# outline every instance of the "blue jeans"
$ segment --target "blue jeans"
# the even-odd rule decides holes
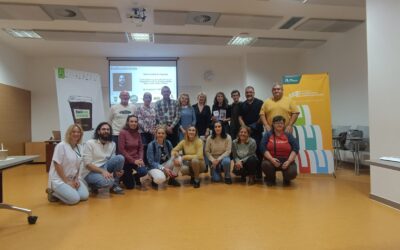
[[[119,177],[116,176],[116,172],[120,172],[123,168],[125,159],[122,155],[115,155],[110,158],[101,168],[106,170],[109,172],[114,174],[114,178],[108,179],[105,178],[102,174],[95,172],[91,172],[85,177],[85,181],[89,184],[88,185],[98,189],[99,188],[110,188],[114,186],[118,186],[119,182]]]
[[[80,185],[78,189],[76,189],[65,183],[64,183],[60,185],[55,185],[52,188],[54,192],[53,195],[58,198],[63,202],[66,204],[71,205],[77,204],[80,201],[87,200],[89,196],[89,193],[87,188],[85,184],[81,181],[79,181]]]
[[[221,181],[222,177],[221,176],[221,172],[224,171],[225,179],[230,178],[231,178],[230,167],[230,158],[229,156],[225,156],[216,167],[212,167],[211,170],[211,175],[212,181],[218,182]]]

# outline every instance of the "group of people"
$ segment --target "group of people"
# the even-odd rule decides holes
[[[292,99],[283,96],[283,86],[278,83],[273,85],[272,96],[264,102],[256,98],[254,88],[248,85],[245,90],[246,101],[240,103],[240,93],[237,89],[231,92],[233,102],[230,106],[224,92],[217,92],[211,109],[207,104],[207,95],[202,92],[197,95],[197,104],[191,105],[189,94],[181,94],[177,100],[170,99],[171,91],[166,85],[161,89],[162,99],[151,105],[152,97],[150,93],[144,93],[142,106],[136,107],[129,103],[130,95],[125,90],[120,93],[121,102],[111,107],[109,122],[101,122],[95,130],[93,138],[81,145],[83,131],[79,124],[73,124],[67,129],[64,140],[56,146],[51,164],[47,191],[49,201],[61,201],[67,204],[75,204],[82,200],[88,199],[89,191],[95,193],[102,188],[109,188],[111,193],[124,194],[124,189],[131,189],[141,184],[140,178],[147,175],[151,177],[154,189],[164,182],[171,186],[182,186],[176,179],[180,175],[191,175],[190,183],[195,188],[200,188],[200,174],[210,171],[211,181],[232,184],[231,173],[240,176],[240,180],[251,185],[264,174],[267,186],[276,185],[276,171],[283,171],[283,185],[288,185],[297,175],[295,158],[299,150],[298,142],[292,135],[293,125],[300,113]]]

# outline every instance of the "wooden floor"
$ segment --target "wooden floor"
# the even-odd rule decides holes
[[[152,189],[127,191],[124,196],[102,194],[76,206],[68,206],[57,203],[48,203],[44,191],[47,181],[44,165],[29,165],[8,170],[3,173],[4,197],[6,202],[29,208],[40,217],[35,225],[28,225],[24,214],[0,209],[0,249],[148,249],[322,249],[400,249],[400,211],[387,207],[369,199],[369,175],[365,172],[356,177],[350,169],[338,169],[336,180],[331,176],[317,176],[303,175],[296,179],[292,187],[283,188],[279,181],[277,187],[269,188],[260,184],[249,186],[236,183],[230,186],[223,184],[210,184],[208,180],[203,181],[200,189],[195,189],[188,185],[178,188],[169,188],[156,191]]]

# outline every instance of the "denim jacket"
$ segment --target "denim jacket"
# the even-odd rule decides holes
[[[148,144],[147,149],[147,158],[149,166],[149,169],[161,169],[162,165],[160,164],[161,156],[161,151],[159,146],[156,140],[154,140]],[[168,160],[171,156],[172,145],[169,140],[165,140],[163,146],[167,149],[166,151],[168,155]]]

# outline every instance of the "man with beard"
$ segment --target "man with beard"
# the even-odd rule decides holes
[[[299,116],[299,112],[298,108],[293,100],[289,97],[283,96],[283,85],[279,83],[275,83],[272,88],[272,92],[273,96],[265,101],[260,111],[260,117],[266,131],[270,131],[271,129],[272,121],[275,116],[281,116],[286,120],[285,127],[286,127],[285,132],[292,133],[294,124]]]
[[[257,147],[257,155],[259,159],[260,163],[262,159],[262,155],[260,152],[259,145],[261,141],[263,130],[262,124],[260,120],[260,110],[263,104],[263,101],[255,97],[255,93],[254,88],[255,87],[249,86],[245,88],[245,94],[246,100],[241,105],[239,120],[241,126],[245,126],[249,127],[251,131],[250,136],[256,141]],[[261,167],[260,164],[257,168],[256,179],[262,179],[262,174]]]
[[[168,86],[164,86],[161,90],[161,95],[162,93],[163,98],[155,103],[156,117],[156,121],[157,125],[162,125],[166,126],[167,138],[172,144],[175,148],[178,142],[178,127],[177,125],[180,119],[180,115],[178,101],[170,99],[171,91]]]
[[[124,194],[123,190],[119,185],[119,178],[123,175],[124,157],[121,155],[115,155],[116,146],[112,139],[112,127],[106,122],[102,122],[96,128],[93,139],[87,141],[84,147],[83,154],[84,166],[82,176],[88,184],[92,192],[96,193],[99,188],[110,188],[110,192],[117,194]]]

